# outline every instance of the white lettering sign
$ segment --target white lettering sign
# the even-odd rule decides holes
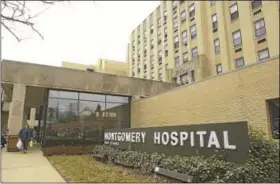
[[[180,145],[178,146],[190,145],[191,147],[198,146],[202,148],[204,147],[208,148],[223,149],[236,150],[236,145],[230,144],[229,135],[228,131],[223,131],[219,138],[215,131],[193,131],[189,132],[183,131],[173,131],[171,132],[153,132],[153,144],[158,145],[163,145],[167,146],[168,145],[175,146]],[[104,132],[104,144],[120,145],[116,143],[122,142],[139,143],[146,143],[146,138],[147,132]],[[199,143],[196,146],[195,143]],[[197,142],[194,141],[197,140]]]

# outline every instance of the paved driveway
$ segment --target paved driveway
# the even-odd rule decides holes
[[[2,168],[1,181],[4,182],[65,182],[64,180],[52,166],[49,162],[43,155],[39,148],[32,148],[26,155],[21,152],[7,152],[5,147],[1,152],[1,162]]]

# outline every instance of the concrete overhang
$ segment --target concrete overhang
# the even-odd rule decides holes
[[[43,65],[27,63],[15,61],[7,60],[3,60],[1,66],[2,64],[2,73],[1,71],[2,79],[2,84],[10,84],[19,83],[24,84],[28,86],[48,88],[53,88],[69,90],[82,91],[113,94],[129,96],[146,96],[155,95],[162,92],[169,90],[178,86],[177,84],[148,80],[134,78],[107,74],[94,72],[89,72],[72,69]]]

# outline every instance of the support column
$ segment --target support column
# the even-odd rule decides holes
[[[31,108],[30,111],[30,115],[29,124],[30,128],[34,128],[35,124],[36,117],[35,119],[36,113],[36,108]]]
[[[12,101],[10,105],[9,116],[8,123],[8,127],[9,131],[8,134],[11,135],[17,135],[19,131],[22,127],[24,111],[25,97],[26,89],[26,85],[22,84],[14,84],[13,89]]]

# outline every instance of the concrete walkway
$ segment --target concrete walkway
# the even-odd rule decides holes
[[[32,148],[26,155],[21,152],[7,152],[5,147],[2,151],[1,156],[2,172],[1,176],[2,182],[59,182],[65,182],[64,180],[43,155],[39,148]]]

